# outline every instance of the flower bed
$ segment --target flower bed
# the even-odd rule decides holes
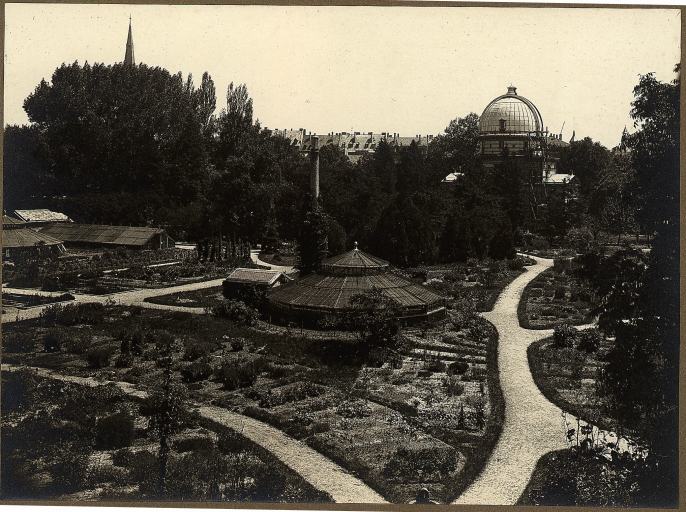
[[[552,268],[543,272],[527,285],[518,306],[518,314],[520,325],[528,329],[549,329],[562,324],[580,325],[589,323],[593,320],[594,296],[593,291],[585,282],[570,275],[569,271]]]

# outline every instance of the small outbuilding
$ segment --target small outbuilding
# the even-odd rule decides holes
[[[356,245],[353,250],[325,260],[318,272],[270,291],[267,296],[270,314],[275,318],[287,321],[296,321],[315,325],[331,317],[341,317],[352,309],[351,300],[353,296],[377,289],[395,302],[400,311],[400,320],[407,324],[440,319],[446,316],[445,298],[391,270],[389,262],[360,251]]]
[[[47,258],[56,257],[65,252],[64,246],[61,240],[35,230],[28,227],[25,222],[3,214],[2,246],[3,256],[3,261],[10,261],[14,263],[20,263],[29,260],[42,259]]]
[[[132,249],[158,249],[173,248],[175,244],[174,240],[163,229],[148,227],[118,226],[70,223],[55,223],[43,227],[40,232],[53,237],[63,240],[66,246],[93,248],[109,247],[113,248],[120,247]]]
[[[278,287],[290,280],[283,272],[265,269],[245,268],[235,268],[223,282],[222,286],[224,296],[228,298],[240,299],[252,303],[262,303],[268,291]]]

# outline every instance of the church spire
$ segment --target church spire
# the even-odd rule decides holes
[[[125,55],[124,64],[130,66],[135,66],[134,50],[132,32],[131,17],[130,15],[130,20],[129,27],[128,36]]]

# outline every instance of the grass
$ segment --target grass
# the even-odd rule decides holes
[[[392,502],[405,503],[414,498],[419,488],[428,487],[434,499],[448,503],[479,473],[500,433],[504,408],[498,383],[496,331],[482,319],[474,319],[475,324],[448,324],[449,344],[441,327],[414,331],[420,343],[452,350],[452,360],[462,358],[472,361],[467,375],[455,377],[453,386],[446,386],[446,366],[406,348],[400,368],[389,360],[380,368],[366,366],[364,350],[355,339],[310,339],[293,333],[268,332],[237,326],[229,321],[209,316],[108,305],[101,314],[77,325],[65,326],[54,320],[29,320],[8,326],[4,332],[7,349],[4,362],[54,368],[65,374],[129,381],[142,389],[152,389],[161,373],[155,364],[154,345],[143,343],[142,355],[136,355],[130,368],[90,368],[83,353],[96,347],[113,350],[112,362],[117,359],[122,338],[133,333],[145,340],[145,332],[163,330],[171,333],[183,347],[175,356],[175,367],[178,371],[190,364],[190,360],[204,361],[215,370],[223,362],[255,368],[255,379],[243,387],[229,391],[213,376],[187,385],[193,401],[225,407],[254,417],[271,424],[314,447],[360,477]],[[44,353],[42,338],[48,333],[63,340],[62,352]],[[481,398],[485,409],[483,425],[471,419]],[[465,405],[466,425],[459,425],[459,404]]]
[[[160,499],[156,492],[157,458],[157,443],[146,432],[147,420],[138,414],[138,402],[112,386],[88,387],[43,378],[24,372],[2,372],[2,436],[2,498],[59,499],[96,499],[119,500]],[[172,439],[167,481],[169,493],[161,499],[248,501],[309,502],[331,501],[330,497],[316,490],[272,455],[235,432],[220,428],[211,422],[190,420]],[[94,444],[93,431],[98,431],[100,419],[111,415],[114,410],[133,418],[133,429],[128,436],[117,436],[116,443],[105,446]],[[220,483],[219,494],[213,493],[208,481],[213,477],[218,478]]]
[[[593,297],[592,291],[586,284],[564,272],[560,272],[552,268],[543,272],[529,283],[525,288],[517,310],[520,325],[527,329],[550,329],[562,324],[579,325],[590,323],[593,319],[592,311],[594,306],[592,301]]]
[[[199,290],[180,292],[153,297],[145,299],[145,301],[157,304],[178,306],[191,307],[210,307],[215,305],[221,303],[224,298],[222,291],[222,287],[218,286]]]
[[[607,430],[615,430],[618,422],[609,415],[607,401],[597,393],[597,382],[599,371],[604,365],[603,356],[609,349],[609,342],[605,341],[597,354],[590,354],[571,348],[556,348],[550,337],[536,342],[529,346],[527,353],[530,368],[535,382],[546,398],[564,410],[584,420]]]

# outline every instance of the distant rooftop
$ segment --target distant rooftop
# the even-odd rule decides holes
[[[116,226],[104,225],[96,225],[69,223],[51,224],[41,229],[41,233],[58,238],[66,242],[72,242],[102,244],[108,244],[126,246],[144,246],[156,235],[163,233],[164,230],[155,228],[145,227]]]
[[[73,222],[67,215],[59,212],[55,212],[47,209],[27,209],[25,210],[15,210],[15,214],[19,219],[29,223],[60,222]]]

